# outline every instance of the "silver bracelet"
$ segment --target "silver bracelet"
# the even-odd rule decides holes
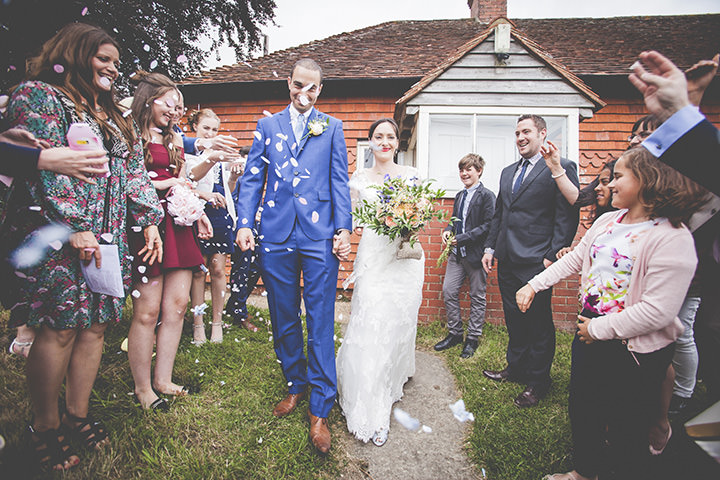
[[[564,169],[563,168],[562,172],[556,175],[552,175],[551,173],[551,178],[554,179],[556,179],[566,174],[566,170]]]

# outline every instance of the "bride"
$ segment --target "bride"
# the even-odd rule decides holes
[[[375,445],[382,446],[388,438],[391,406],[403,396],[403,386],[415,369],[415,343],[417,316],[421,301],[425,259],[396,259],[396,251],[400,238],[392,242],[370,230],[357,227],[355,232],[362,233],[352,276],[346,282],[355,282],[351,306],[351,316],[344,339],[337,356],[337,367],[339,402],[347,421],[348,430],[365,443],[371,438]],[[369,130],[369,138],[375,161],[373,168],[355,171],[349,183],[354,206],[361,200],[375,201],[378,192],[370,186],[382,184],[386,177],[403,177],[409,182],[418,182],[418,172],[416,168],[397,165],[394,160],[398,145],[398,127],[393,119],[385,118],[373,122]]]

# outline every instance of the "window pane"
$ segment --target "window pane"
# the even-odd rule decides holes
[[[457,162],[466,154],[472,152],[472,115],[454,115],[434,114],[430,116],[429,135],[429,177],[436,180],[435,188],[450,188],[458,190],[460,182],[458,176]]]

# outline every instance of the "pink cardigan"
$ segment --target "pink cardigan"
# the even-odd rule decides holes
[[[595,318],[588,324],[588,332],[593,339],[599,340],[626,339],[628,350],[643,353],[653,352],[674,342],[683,330],[677,315],[681,307],[695,270],[697,259],[692,235],[686,227],[675,228],[666,220],[646,232],[633,246],[633,264],[630,282],[623,311]],[[585,283],[590,264],[589,250],[596,238],[606,230],[606,226],[618,219],[626,210],[603,214],[586,233],[578,245],[570,252],[528,282],[535,292],[547,289],[562,279],[581,272],[581,286]]]

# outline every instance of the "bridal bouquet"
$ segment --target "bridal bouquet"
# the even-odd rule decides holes
[[[371,203],[365,200],[353,211],[353,215],[358,223],[380,235],[387,236],[391,242],[397,238],[402,238],[404,243],[409,242],[411,249],[417,240],[417,232],[433,219],[444,220],[447,212],[436,207],[436,201],[444,196],[445,190],[432,190],[431,185],[432,181],[428,180],[418,184],[409,184],[402,177],[391,178],[386,175],[383,184],[371,186],[379,191],[379,198]]]
[[[166,198],[168,212],[173,218],[175,225],[190,226],[202,216],[204,212],[205,201],[199,198],[191,189],[189,183],[177,185],[172,188]]]

